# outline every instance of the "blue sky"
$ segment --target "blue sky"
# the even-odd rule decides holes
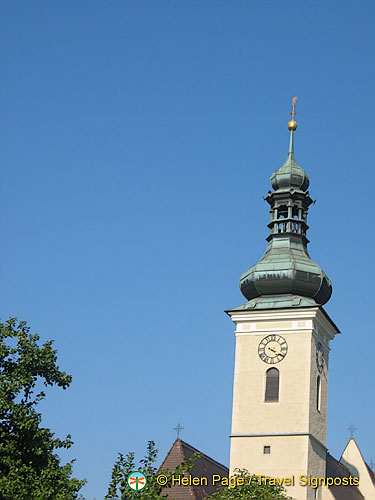
[[[318,201],[310,210],[309,253],[333,281],[334,293],[325,309],[343,332],[332,344],[329,381],[328,448],[338,458],[349,436],[347,428],[353,422],[358,429],[355,435],[366,460],[375,459],[373,368],[375,346],[373,309],[374,265],[373,197],[374,171],[374,1],[218,1],[29,1],[3,2],[0,7],[1,78],[0,149],[1,175],[1,319],[18,315],[45,339],[54,338],[61,368],[74,375],[71,389],[50,391],[42,407],[44,422],[60,436],[71,433],[75,444],[63,459],[76,458],[75,475],[89,479],[84,491],[88,500],[104,498],[116,452],[133,450],[141,457],[150,438],[156,441],[162,459],[176,437],[173,428],[180,421],[184,428],[181,438],[223,463],[228,464],[234,351],[233,325],[223,311],[244,302],[237,285],[240,274],[262,256],[266,246],[268,207],[262,198],[268,192],[270,174],[284,162],[288,146],[287,120],[292,96],[298,95],[298,129],[295,139],[296,160],[310,174],[310,195]]]

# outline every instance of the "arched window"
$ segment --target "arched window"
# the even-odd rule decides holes
[[[266,383],[265,398],[265,402],[278,402],[279,398],[279,370],[273,367],[268,369],[266,373]]]
[[[317,381],[317,385],[316,402],[316,407],[319,412],[321,411],[321,379],[319,375],[318,374]]]

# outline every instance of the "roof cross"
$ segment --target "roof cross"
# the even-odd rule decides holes
[[[298,112],[295,111],[295,107],[297,99],[297,96],[295,96],[292,100],[292,111],[288,113],[291,115],[293,122],[295,118],[295,114]]]
[[[179,438],[180,432],[185,428],[181,427],[180,423],[178,423],[178,425],[173,429],[176,430],[177,434],[177,438]]]
[[[349,428],[348,426],[348,430],[349,430],[351,434],[351,438],[353,438],[354,434],[354,433],[357,429],[352,423]]]

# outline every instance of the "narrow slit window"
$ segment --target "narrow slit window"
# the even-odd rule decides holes
[[[319,412],[321,411],[321,379],[319,375],[318,374],[317,381],[317,385],[316,402],[316,407]]]
[[[265,402],[279,402],[279,370],[273,367],[268,369],[266,373],[266,383],[265,398]]]

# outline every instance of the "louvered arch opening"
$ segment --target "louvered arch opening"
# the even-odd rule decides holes
[[[279,402],[279,370],[273,367],[268,369],[266,373],[266,383],[265,398],[265,402]]]

